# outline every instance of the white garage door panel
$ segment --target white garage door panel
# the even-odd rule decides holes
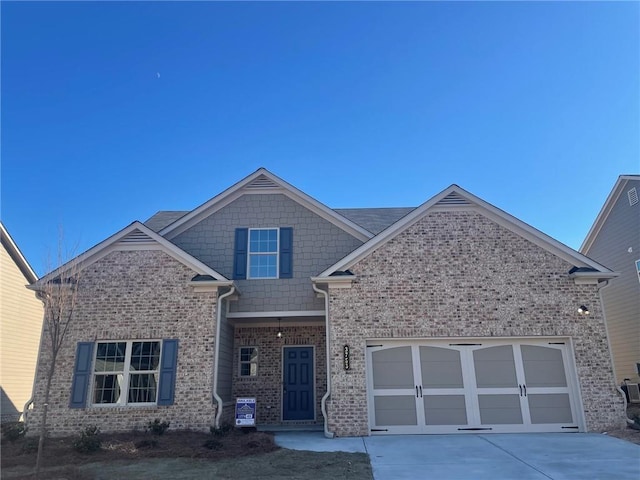
[[[424,412],[426,425],[467,425],[466,403],[464,395],[430,395],[424,397]]]
[[[575,378],[573,364],[569,356],[568,343],[557,339],[488,339],[472,339],[467,343],[453,343],[449,341],[398,341],[380,342],[367,348],[367,373],[370,425],[373,433],[395,433],[536,432],[555,432],[578,431],[576,385],[569,378]]]

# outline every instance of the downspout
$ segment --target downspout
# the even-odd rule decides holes
[[[214,370],[213,383],[213,394],[217,407],[214,427],[219,429],[220,423],[220,419],[223,412],[223,401],[217,392],[218,382],[218,371],[220,351],[220,336],[221,328],[222,306],[222,301],[226,298],[235,293],[235,286],[232,284],[229,291],[219,296],[216,307],[216,326]]]
[[[334,433],[329,431],[328,426],[327,408],[326,404],[327,400],[331,394],[331,366],[330,343],[330,334],[328,310],[329,305],[328,296],[328,292],[317,287],[315,283],[312,283],[313,290],[324,296],[325,312],[325,333],[326,337],[325,341],[326,345],[326,374],[327,390],[321,400],[321,409],[324,420],[324,434],[326,438],[334,438]]]
[[[607,337],[608,346],[614,378],[614,382],[617,383],[617,379],[615,367],[615,364],[613,360],[613,353],[612,351],[608,328],[608,324],[606,320],[606,315],[604,303],[602,295],[602,290],[609,286],[609,280],[605,280],[598,284],[598,291],[601,308],[602,308],[604,324]],[[624,402],[625,420],[628,425],[633,425],[635,424],[634,420],[630,419],[626,414],[627,408],[627,398],[625,393],[618,384],[615,389],[620,393],[622,397]]]

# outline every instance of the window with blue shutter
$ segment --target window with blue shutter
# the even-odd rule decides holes
[[[72,384],[70,403],[70,408],[84,408],[87,403],[88,389],[92,373],[91,369],[93,358],[94,342],[78,342],[75,361],[74,374]]]
[[[293,278],[293,227],[283,227],[281,228],[258,228],[254,229],[240,228],[236,229],[235,236],[233,279],[260,279]]]
[[[280,243],[279,274],[280,278],[292,278],[293,274],[292,269],[292,262],[293,254],[292,250],[293,238],[293,229],[290,227],[280,228]]]
[[[157,405],[172,405],[174,401],[174,396],[177,367],[178,339],[164,339],[162,347],[162,355],[160,368]]]

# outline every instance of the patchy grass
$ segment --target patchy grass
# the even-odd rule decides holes
[[[168,431],[161,436],[138,432],[122,434],[101,434],[102,447],[99,451],[91,453],[80,453],[73,449],[74,438],[62,438],[48,439],[43,463],[44,467],[42,477],[51,480],[94,480],[119,478],[136,479],[233,479],[245,477],[267,479],[334,480],[341,479],[370,480],[372,476],[368,455],[338,452],[322,453],[280,449],[275,445],[272,435],[261,432],[244,433],[234,430],[222,435],[214,436],[206,433],[185,431]],[[26,438],[11,442],[2,442],[2,479],[31,479],[36,455],[25,447],[30,439]]]

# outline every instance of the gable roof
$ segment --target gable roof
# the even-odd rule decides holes
[[[338,213],[366,229],[370,232],[376,235],[415,209],[415,207],[401,207],[399,208],[349,208],[333,209]]]
[[[148,219],[143,222],[147,227],[156,232],[158,232],[182,217],[183,216],[190,212],[188,211],[159,211]]]
[[[158,233],[170,240],[207,217],[230,203],[245,194],[283,194],[345,231],[364,242],[374,235],[361,226],[336,212],[311,197],[273,174],[264,168],[260,168],[255,172],[167,226],[161,229]]]
[[[608,196],[604,204],[581,246],[579,251],[583,253],[587,253],[596,239],[600,231],[607,219],[613,208],[622,194],[626,189],[628,182],[633,181],[640,181],[640,175],[620,175],[617,180],[612,190]]]
[[[34,283],[38,278],[36,274],[19,249],[1,221],[0,224],[0,237],[1,243],[29,284]]]
[[[44,276],[33,285],[35,289],[65,273],[73,268],[83,269],[99,260],[114,251],[153,250],[160,250],[166,253],[184,265],[192,269],[199,275],[211,277],[216,281],[232,283],[227,278],[156,233],[139,221],[136,221],[105,240],[58,268]]]
[[[337,208],[332,210],[335,212],[367,230],[375,235],[394,223],[408,213],[415,209],[415,207],[387,207],[383,208]],[[190,211],[159,211],[144,222],[145,225],[156,232],[161,230],[188,213]]]
[[[433,197],[409,213],[335,264],[318,275],[314,280],[329,277],[345,271],[418,221],[430,212],[457,209],[475,210],[511,231],[527,239],[542,248],[578,267],[587,267],[596,271],[601,278],[611,278],[618,275],[614,272],[547,235],[468,192],[460,187],[454,184]]]

